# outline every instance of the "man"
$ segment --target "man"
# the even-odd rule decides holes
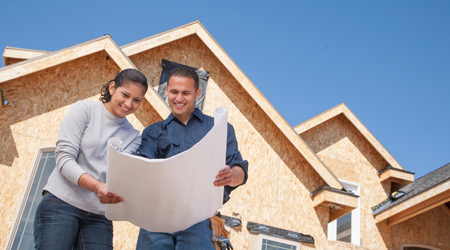
[[[149,158],[168,158],[189,149],[203,138],[214,126],[214,118],[203,114],[199,109],[195,108],[195,101],[200,96],[199,79],[195,71],[187,67],[180,67],[172,70],[167,81],[166,94],[172,112],[166,120],[151,125],[145,129],[142,135],[142,143],[137,154]],[[215,249],[212,241],[211,224],[209,219],[194,225],[186,230],[172,233],[163,233],[149,232],[141,228],[136,249],[171,249],[190,250]],[[218,173],[214,182],[214,186],[224,186],[224,192],[223,203],[227,202],[232,191],[247,181],[248,162],[243,160],[238,148],[233,126],[228,123],[227,134],[226,167]]]

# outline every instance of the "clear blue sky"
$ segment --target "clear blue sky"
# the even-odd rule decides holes
[[[7,46],[52,51],[62,49],[109,33],[119,46],[171,29],[198,19],[290,124],[294,126],[340,103],[344,102],[406,170],[415,172],[417,178],[450,162],[450,0],[354,1],[259,1],[131,1],[77,0],[1,0],[0,5],[0,50]]]

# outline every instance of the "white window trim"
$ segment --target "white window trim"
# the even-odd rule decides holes
[[[360,227],[361,222],[360,221],[360,197],[358,197],[358,207],[351,211],[351,218],[352,222],[351,227],[351,231],[352,235],[351,240],[351,244],[358,245],[356,246],[361,246]],[[328,224],[327,236],[328,240],[331,240],[336,241],[337,228],[337,219],[332,222]],[[356,195],[360,196],[361,191],[360,190],[360,186],[359,184],[343,180],[339,180],[345,187],[349,189],[354,190]]]
[[[23,214],[27,201],[28,196],[29,196],[36,173],[43,153],[55,151],[56,147],[51,145],[50,147],[42,147],[37,149],[36,155],[31,166],[31,168],[24,191],[20,200],[20,202],[8,237],[5,246],[5,250],[10,250],[13,244],[18,228],[20,224],[20,220]]]
[[[401,243],[400,246],[400,250],[404,250],[405,247],[419,247],[431,250],[442,250],[442,249],[426,245],[422,244],[414,243]]]
[[[258,248],[256,249],[260,250],[262,249],[262,245],[263,239],[265,239],[290,245],[295,246],[300,250],[301,248],[301,243],[299,242],[288,240],[263,234],[259,234],[258,237]]]

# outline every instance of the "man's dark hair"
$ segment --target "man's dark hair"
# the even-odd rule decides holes
[[[194,85],[196,92],[199,87],[199,79],[198,75],[194,69],[188,67],[182,66],[175,68],[170,71],[167,82],[167,86],[169,85],[169,81],[172,76],[184,77],[193,79],[195,84]]]

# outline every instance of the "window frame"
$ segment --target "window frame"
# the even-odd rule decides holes
[[[400,250],[404,250],[406,246],[407,247],[419,247],[424,248],[430,250],[442,250],[442,249],[435,247],[423,244],[415,243],[401,243],[400,246]]]
[[[355,190],[354,194],[358,195],[358,207],[351,211],[351,243],[358,246],[362,245],[360,225],[361,225],[360,207],[361,207],[360,203],[361,185],[359,184],[343,180],[339,180],[346,188],[352,191]],[[327,239],[330,240],[336,241],[337,231],[337,219],[329,223],[328,222]]]
[[[259,234],[258,237],[258,244],[257,249],[260,250],[262,249],[262,245],[263,239],[267,239],[268,240],[291,245],[297,247],[298,250],[302,249],[301,248],[301,242],[298,242],[290,240],[280,238],[262,234]]]
[[[21,219],[28,200],[39,165],[41,159],[44,153],[51,152],[56,150],[56,146],[48,146],[46,147],[41,147],[37,149],[27,180],[27,183],[21,197],[9,234],[5,246],[5,250],[9,250],[12,248],[17,232],[19,228]]]

